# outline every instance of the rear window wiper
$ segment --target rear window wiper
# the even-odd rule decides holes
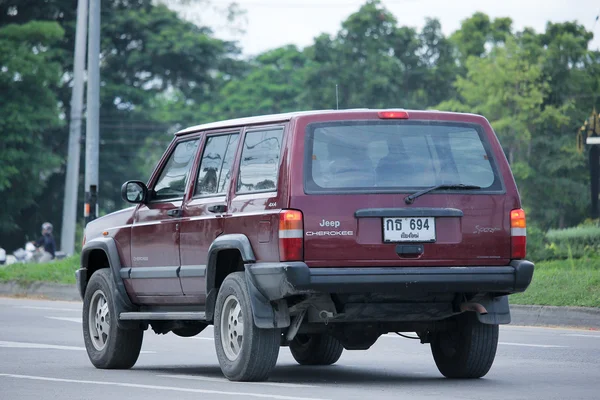
[[[425,189],[415,193],[408,196],[404,199],[406,204],[412,204],[416,198],[435,190],[442,189],[456,189],[458,190],[481,189],[481,187],[476,185],[456,184],[440,184]]]

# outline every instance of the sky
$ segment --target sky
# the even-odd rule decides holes
[[[212,27],[218,37],[230,40],[237,40],[246,56],[256,55],[266,50],[289,44],[295,44],[301,48],[312,44],[314,38],[322,33],[336,34],[343,21],[358,9],[367,0],[236,0],[242,10],[246,11],[243,23],[245,33],[233,32],[228,28],[223,18],[219,18],[213,8],[224,7],[233,0],[211,0],[213,10],[207,10],[206,5],[186,5],[178,8],[184,17]],[[600,21],[595,24],[595,17],[600,14],[600,0],[403,0],[382,0],[383,5],[395,15],[399,24],[420,29],[424,24],[426,16],[440,19],[444,34],[448,35],[460,27],[460,22],[479,10],[493,17],[512,17],[514,30],[520,30],[525,27],[532,27],[538,32],[544,31],[547,21],[560,22],[577,20],[589,30],[593,29],[595,37],[589,48],[600,49]]]

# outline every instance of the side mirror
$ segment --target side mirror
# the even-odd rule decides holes
[[[136,204],[141,203],[146,203],[148,196],[148,189],[144,183],[140,181],[126,181],[122,186],[121,190],[122,198],[126,201],[130,203]]]

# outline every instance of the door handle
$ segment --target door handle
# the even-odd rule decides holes
[[[181,217],[182,211],[180,208],[175,208],[177,209],[172,209],[167,211],[167,215],[171,217]]]
[[[227,210],[227,206],[224,204],[221,204],[217,205],[213,205],[208,207],[208,211],[214,213],[222,213],[226,211]]]

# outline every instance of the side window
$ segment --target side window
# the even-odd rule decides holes
[[[177,144],[166,163],[155,185],[152,200],[164,200],[184,197],[186,185],[188,181],[190,169],[194,159],[198,146],[198,139],[194,139]]]
[[[243,146],[237,188],[237,193],[247,193],[265,191],[276,191],[277,177],[279,166],[281,145],[283,134],[282,128],[268,130],[252,131],[247,132]]]
[[[221,135],[219,136],[208,136],[203,153],[195,189],[194,195],[209,195],[218,193],[217,187],[230,135]]]
[[[231,134],[230,137],[219,178],[218,188],[218,192],[223,193],[227,191],[229,184],[231,180],[231,176],[234,159],[238,145],[239,141],[239,134]]]

